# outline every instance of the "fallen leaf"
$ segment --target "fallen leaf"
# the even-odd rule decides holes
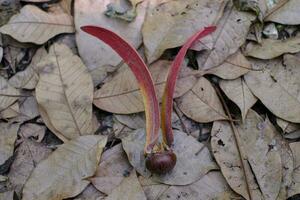
[[[154,181],[170,185],[187,185],[194,182],[198,180],[205,174],[209,171],[217,168],[211,157],[207,148],[203,144],[199,143],[196,139],[191,136],[187,136],[185,133],[178,131],[174,131],[174,151],[177,157],[177,162],[175,167],[170,173],[163,175],[158,176],[154,174],[152,177]],[[144,129],[140,129],[133,132],[126,137],[122,139],[122,144],[125,151],[131,164],[137,172],[146,177],[150,177],[150,172],[146,169],[145,164],[145,157],[143,151],[143,147],[145,143],[145,133]]]
[[[107,137],[95,135],[89,135],[87,136],[81,136],[62,145],[56,150],[46,159],[39,163],[30,176],[23,189],[23,200],[30,200],[34,199],[39,200],[57,200],[75,196],[79,194],[90,182],[87,178],[91,177],[95,172],[99,163],[102,151],[105,145],[106,145]]]
[[[33,96],[30,96],[26,97],[21,97],[19,100],[19,106],[20,114],[22,114],[18,116],[21,118],[25,118],[22,120],[29,120],[34,118],[40,115],[39,111],[38,110],[38,105],[35,97]]]
[[[283,133],[288,134],[294,132],[298,130],[300,130],[300,124],[292,123],[279,118],[276,118],[276,121],[278,125],[283,131]]]
[[[4,164],[6,160],[10,158],[13,155],[14,147],[15,140],[17,139],[17,133],[19,128],[19,124],[15,123],[15,124],[6,123],[2,122],[0,124],[0,166]]]
[[[72,13],[72,4],[73,0],[63,0],[59,2],[59,6],[61,6],[61,7],[67,14],[71,15]]]
[[[34,89],[38,81],[38,76],[35,72],[33,68],[29,65],[24,71],[21,71],[17,73],[12,77],[9,80],[9,84],[14,87],[19,89],[23,88],[24,89]]]
[[[0,193],[0,200],[14,200],[14,191],[5,191],[7,192]]]
[[[42,44],[44,43],[56,35],[63,33],[70,33],[74,32],[72,17],[66,14],[49,14],[36,7],[32,5],[26,5],[21,9],[20,13],[13,16],[9,21],[9,22],[0,28],[0,33],[7,34],[11,36],[15,39],[21,42],[28,42],[36,44]]]
[[[242,118],[242,120],[244,120],[246,116],[248,111],[257,101],[257,99],[252,93],[249,89],[245,82],[243,78],[238,78],[238,79],[227,81],[229,80],[221,80],[219,84],[221,88],[228,98],[234,102],[239,108],[241,112]]]
[[[13,104],[1,112],[0,113],[0,118],[3,119],[7,119],[16,117],[20,114],[19,107],[19,103],[17,102]]]
[[[290,197],[296,194],[299,194],[300,192],[300,170],[299,172],[300,160],[299,156],[300,154],[300,148],[299,142],[294,142],[296,143],[290,143],[290,147],[293,155],[294,165],[294,167],[292,177],[292,183],[290,187],[288,189],[288,197]]]
[[[270,59],[275,58],[285,53],[296,53],[300,51],[300,36],[295,36],[297,37],[293,37],[283,40],[265,39],[264,38],[260,44],[259,44],[252,42],[248,43],[245,50],[245,55],[261,59]]]
[[[259,61],[261,62],[252,60],[251,62],[263,71],[251,71],[244,76],[246,82],[248,86],[254,95],[273,113],[277,116],[288,121],[296,123],[300,123],[300,93],[298,88],[300,87],[300,80],[299,82],[300,71],[298,66],[300,62],[297,57],[290,55],[284,55],[284,65],[281,60]]]
[[[205,77],[201,77],[198,81],[193,87],[192,89],[187,92],[181,97],[178,100],[178,105],[181,111],[188,117],[198,122],[202,122],[204,123],[227,118],[225,114],[221,103],[213,87],[209,81]]]
[[[112,192],[106,199],[107,200],[122,200],[126,199],[135,200],[147,200],[147,199],[141,186],[138,180],[135,170],[132,170],[132,171],[129,176],[129,177],[124,178],[121,184],[115,188]]]
[[[44,144],[38,143],[37,142],[26,139],[25,139],[16,150],[16,156],[10,168],[9,175],[8,173],[9,180],[17,194],[21,194],[22,189],[24,185],[29,177],[31,173],[39,162],[44,159],[48,157],[52,151],[45,146]]]
[[[116,119],[117,120],[121,123],[132,129],[136,129],[145,128],[145,117],[144,113],[135,113],[137,114],[125,115],[120,115],[116,114],[114,115]]]
[[[39,66],[40,61],[41,63],[43,59],[47,59],[47,52],[43,45],[42,47],[41,47],[37,50],[32,58],[32,59],[29,65],[27,66],[30,68],[31,68],[38,74],[40,70],[41,70],[46,66],[40,65]]]
[[[82,31],[80,27],[88,25],[93,25],[102,27],[110,30],[122,36],[129,43],[136,48],[138,48],[142,42],[141,28],[144,21],[146,5],[146,3],[142,3],[137,6],[137,16],[133,22],[127,23],[122,20],[107,17],[104,13],[108,4],[115,1],[109,0],[102,1],[94,0],[76,0],[74,4],[75,22],[76,34],[76,38],[78,49],[80,56],[90,71],[94,71],[94,70],[99,68],[98,73],[98,77],[95,83],[99,83],[103,81],[107,74],[110,69],[104,66],[109,66],[112,68],[120,63],[121,59],[116,52],[107,45],[101,41],[96,38],[90,36]],[[124,4],[125,0],[121,0],[120,3]]]
[[[0,8],[1,12],[0,13],[0,26],[1,26],[7,23],[11,17],[12,16],[19,11],[20,7],[21,7],[20,2],[19,0],[10,0],[8,1],[1,1]]]
[[[50,49],[46,59],[37,64],[45,67],[39,73],[40,78],[36,88],[36,98],[39,105],[45,112],[49,118],[49,120],[55,129],[68,139],[72,139],[80,135],[92,134],[92,109],[93,85],[91,77],[86,68],[83,64],[79,57],[73,54],[69,48],[64,45],[53,44]]]
[[[128,114],[140,112],[144,111],[144,106],[138,83],[137,82],[133,74],[129,68],[125,67],[120,69],[118,73],[108,82],[103,85],[100,89],[95,92],[94,97],[94,104],[99,108],[106,111],[114,113],[123,114]],[[171,63],[172,62],[161,60],[152,64],[149,68],[155,84],[157,97],[161,101],[166,80],[166,76]],[[174,97],[178,97],[182,95],[190,89],[196,82],[196,78],[192,75],[188,75],[191,71],[188,67],[183,67],[181,72],[182,72],[178,79],[178,83],[176,86]]]
[[[2,61],[3,55],[3,49],[4,48],[0,47],[0,63]]]
[[[189,0],[187,1],[168,1],[164,3],[160,3],[160,1],[153,1],[147,12],[147,15],[144,23],[142,32],[143,34],[143,39],[145,47],[145,52],[148,63],[151,63],[160,57],[166,49],[173,48],[183,45],[186,40],[191,36],[201,29],[207,26],[214,25],[222,15],[225,4],[223,0],[215,0],[211,1],[205,0]]]
[[[14,103],[18,98],[20,94],[19,90],[18,90],[10,85],[6,79],[1,76],[0,77],[0,111],[2,111]]]
[[[97,190],[94,186],[90,184],[90,185],[87,186],[82,193],[77,196],[76,197],[74,200],[100,200],[104,199],[106,195],[105,195]]]
[[[31,138],[37,142],[41,142],[43,139],[46,133],[46,128],[45,126],[32,123],[25,123],[27,124],[23,124],[20,128],[19,133],[18,133],[21,138],[18,141],[18,142]]]
[[[223,15],[221,19],[216,26],[217,26],[217,30],[210,35],[213,39],[213,45],[211,49],[199,54],[197,58],[199,68],[203,70],[207,70],[212,68],[221,64],[226,60],[228,56],[235,53],[243,43],[244,43],[252,21],[255,17],[253,15],[246,12],[241,12],[236,9],[230,2],[226,7]]]
[[[264,199],[268,199],[272,200],[277,198],[281,186],[282,176],[282,163],[280,153],[280,149],[276,146],[278,146],[278,142],[276,139],[278,133],[268,119],[264,120],[256,113],[252,110],[249,110],[244,124],[240,125],[239,132],[243,148],[246,153],[246,156],[249,163],[258,183],[260,189],[263,195]]]
[[[300,24],[300,17],[298,8],[300,7],[300,2],[297,0],[290,0],[285,3],[285,4],[270,15],[264,20],[267,21],[272,21],[280,24],[291,25],[296,25]]]
[[[101,160],[96,172],[96,174],[90,179],[93,185],[100,191],[108,195],[109,194],[122,182],[125,177],[129,175],[132,170],[132,168],[128,161],[126,154],[123,149],[121,144],[119,144],[104,152],[101,158]]]
[[[167,189],[159,198],[160,199],[170,199],[191,200],[197,200],[201,199],[210,200],[222,200],[235,199],[239,199],[239,198],[229,187],[223,177],[221,173],[217,171],[212,171],[214,172],[210,172],[202,177],[201,179],[196,182],[189,185],[183,186],[172,186]]]
[[[252,199],[263,199],[262,195],[256,182],[255,177],[252,173],[251,169],[248,163],[244,161],[245,170],[247,174],[248,180],[245,178],[244,173],[242,166],[242,161],[239,156],[238,149],[235,142],[234,138],[234,134],[229,123],[225,121],[215,121],[212,128],[211,133],[212,138],[211,139],[211,145],[213,154],[217,162],[221,169],[221,171],[227,182],[234,191],[242,196],[246,199],[250,199],[247,190],[247,180],[250,190]]]
[[[217,66],[207,70],[204,70],[200,69],[201,73],[201,74],[205,75],[206,74],[212,74],[217,76],[223,79],[235,79],[247,73],[248,73],[251,68],[251,64],[250,63],[240,51],[239,49],[238,51],[230,56],[221,64]]]
[[[156,200],[171,186],[163,184],[156,182],[151,179],[143,177],[144,176],[139,176],[139,181],[143,189],[146,196],[147,200]]]

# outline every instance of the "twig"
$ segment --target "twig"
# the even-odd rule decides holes
[[[222,103],[226,113],[228,116],[230,123],[231,128],[233,132],[235,143],[236,143],[239,156],[241,159],[241,165],[246,181],[246,185],[247,191],[249,195],[250,200],[252,200],[252,195],[251,195],[249,183],[250,181],[245,169],[244,159],[241,147],[241,143],[240,143],[238,131],[233,123],[232,117],[230,113],[229,109],[218,87],[215,83],[212,83],[213,86]]]

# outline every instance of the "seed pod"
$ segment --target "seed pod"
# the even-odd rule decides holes
[[[177,159],[176,155],[170,150],[165,151],[148,154],[146,158],[146,168],[151,172],[157,174],[165,174],[171,171],[175,166]]]

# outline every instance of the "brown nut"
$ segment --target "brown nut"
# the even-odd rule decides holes
[[[177,159],[176,155],[172,152],[174,151],[168,150],[170,151],[165,151],[154,153],[149,154],[146,158],[146,168],[151,172],[157,174],[164,174],[170,172],[175,166]]]

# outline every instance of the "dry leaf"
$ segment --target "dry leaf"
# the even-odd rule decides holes
[[[216,26],[217,26],[217,30],[210,35],[213,39],[213,45],[209,51],[206,51],[197,57],[199,68],[203,70],[207,70],[219,65],[223,63],[227,58],[227,57],[236,52],[243,43],[244,43],[251,24],[251,20],[254,20],[254,16],[248,13],[244,12],[239,12],[230,2],[226,7],[223,15],[221,19]]]
[[[300,1],[298,0],[290,0],[270,15],[264,20],[267,21],[272,21],[280,24],[291,25],[296,25],[300,24],[300,17],[299,13]]]
[[[159,176],[154,174],[152,177],[154,181],[163,183],[171,185],[186,185],[194,182],[198,180],[205,174],[209,171],[216,168],[216,166],[211,157],[207,148],[203,144],[199,143],[196,139],[191,136],[187,136],[184,132],[176,131],[174,133],[174,149],[173,149],[177,156],[177,162],[175,168],[168,174]],[[145,133],[144,129],[140,129],[133,132],[126,137],[122,139],[122,144],[125,151],[132,166],[134,166],[137,171],[145,177],[149,177],[150,173],[145,166],[145,157],[143,151],[143,147],[145,143]]]
[[[122,200],[126,199],[131,200],[147,200],[147,199],[141,186],[138,180],[136,172],[134,170],[130,173],[129,177],[124,178],[121,184],[115,188],[112,192],[105,200]]]
[[[123,149],[121,144],[119,144],[108,150],[104,152],[101,158],[101,160],[97,170],[96,173],[93,178],[90,179],[93,185],[100,191],[106,194],[110,194],[114,188],[116,188],[122,181],[132,170],[132,168],[128,161],[126,154]]]
[[[242,119],[244,120],[249,109],[256,103],[257,99],[252,93],[249,89],[245,82],[243,78],[239,78],[237,79],[228,81],[226,80],[221,80],[220,82],[220,86],[223,91],[229,99],[233,101],[240,109],[242,115]]]
[[[73,0],[62,0],[59,2],[59,6],[68,14],[71,15],[72,13],[72,4]]]
[[[164,3],[160,3],[160,1],[153,1],[151,6],[149,7],[143,28],[143,39],[145,46],[145,51],[148,63],[151,63],[160,57],[166,49],[177,47],[183,45],[188,38],[204,27],[215,24],[218,21],[222,14],[225,4],[222,0],[195,0],[189,0],[185,1],[168,1]]]
[[[156,200],[171,186],[163,184],[155,182],[151,179],[143,177],[144,176],[139,176],[139,181],[142,187],[147,198],[147,200]]]
[[[38,74],[40,70],[43,70],[41,69],[45,66],[39,65],[38,65],[43,59],[47,59],[47,52],[46,50],[43,46],[41,47],[37,50],[32,58],[32,59],[28,67],[34,69],[34,71]]]
[[[32,5],[26,5],[21,9],[20,13],[15,15],[10,19],[8,23],[0,28],[0,32],[4,34],[8,34],[17,40],[21,42],[29,42],[37,44],[42,44],[44,43],[56,35],[63,33],[70,33],[74,32],[73,23],[72,17],[66,14],[49,14],[36,7]]]
[[[188,117],[198,122],[202,122],[204,123],[227,118],[225,114],[221,103],[213,87],[209,81],[205,77],[201,77],[191,90],[184,94],[178,101],[178,105],[181,111]]]
[[[27,124],[23,124],[20,128],[19,133],[18,133],[21,138],[17,141],[20,142],[27,139],[28,138],[32,138],[37,142],[41,142],[43,139],[46,133],[46,128],[45,126],[32,123],[25,123]]]
[[[298,88],[300,87],[300,83],[299,79],[300,75],[299,61],[297,57],[290,55],[284,55],[284,66],[281,62],[281,60],[274,60],[262,62],[254,61],[252,62],[260,68],[265,69],[261,71],[252,71],[245,75],[245,80],[248,86],[255,96],[260,99],[263,104],[273,113],[277,116],[288,121],[296,123],[300,123],[300,92]]]
[[[125,115],[121,115],[115,114],[114,117],[121,123],[132,129],[136,129],[145,128],[145,114],[143,113],[135,113],[137,114]]]
[[[23,193],[23,200],[58,200],[75,196],[81,192],[90,182],[86,179],[92,176],[96,171],[101,155],[103,149],[106,144],[107,137],[102,136],[90,135],[88,136],[81,136],[62,145],[56,150],[46,159],[39,163],[24,186]]]
[[[25,70],[17,73],[12,77],[9,80],[9,84],[16,88],[22,89],[20,88],[27,89],[34,89],[38,81],[38,76],[35,72],[33,68],[29,65]]]
[[[76,196],[77,197],[73,200],[102,200],[104,199],[106,195],[105,195],[97,190],[94,186],[90,184],[91,185],[88,185],[80,195]]]
[[[24,118],[24,121],[32,119],[40,115],[39,111],[38,110],[38,105],[35,97],[33,96],[29,96],[27,97],[23,97],[19,99],[19,106],[20,114],[22,114],[18,117],[23,118]]]
[[[0,193],[0,200],[14,200],[14,191],[5,191],[7,192]]]
[[[292,123],[279,118],[277,118],[276,121],[278,125],[283,131],[283,133],[288,134],[294,132],[298,130],[300,130],[300,124]]]
[[[300,192],[300,173],[299,169],[300,163],[300,157],[299,159],[300,153],[300,147],[299,142],[294,142],[296,143],[291,143],[290,146],[291,149],[293,154],[294,166],[292,177],[292,183],[290,187],[288,189],[288,197],[290,197],[296,194],[299,194]]]
[[[216,171],[212,171],[214,172],[210,172],[201,178],[201,179],[194,183],[186,186],[172,186],[167,189],[159,198],[160,199],[166,199],[195,200],[220,200],[239,199],[239,198],[229,187],[223,177],[221,173]]]
[[[20,114],[19,107],[19,103],[17,102],[13,104],[1,112],[0,113],[0,118],[3,119],[7,119],[11,118],[16,117]]]
[[[94,104],[99,108],[106,111],[114,113],[125,114],[135,113],[144,111],[144,106],[138,83],[137,82],[133,74],[129,68],[125,67],[120,69],[117,74],[110,81],[103,85],[101,89],[97,90],[94,95]],[[171,62],[162,60],[152,64],[149,68],[153,78],[156,88],[156,92],[159,100],[161,101],[166,80],[166,78]],[[175,98],[181,96],[191,88],[196,82],[196,78],[191,75],[187,75],[192,73],[190,69],[186,67],[184,67],[181,72],[182,72],[178,79],[174,96]]]
[[[92,109],[93,85],[91,77],[86,68],[83,64],[79,57],[75,56],[67,46],[61,45],[53,44],[50,49],[46,59],[45,59],[37,65],[44,66],[44,67],[39,74],[40,78],[36,90],[36,98],[39,105],[49,118],[49,120],[55,129],[68,139],[74,138],[80,135],[92,134]]]
[[[0,77],[0,111],[2,111],[14,103],[18,98],[18,97],[20,94],[19,90],[16,89],[10,85],[6,79],[1,76]]]
[[[2,61],[3,55],[3,49],[0,45],[0,63]]]
[[[240,51],[238,49],[238,51],[230,56],[221,64],[220,65],[207,70],[201,70],[203,75],[206,74],[213,74],[222,78],[223,79],[235,79],[245,74],[251,69],[251,65],[250,63]]]
[[[10,158],[13,154],[15,141],[17,137],[17,133],[19,128],[19,124],[13,124],[1,122],[0,125],[0,166],[4,164],[6,160]]]
[[[24,185],[29,177],[31,173],[38,163],[42,160],[48,157],[52,151],[49,149],[43,144],[39,143],[29,140],[24,140],[21,144],[17,149],[16,152],[16,156],[13,163],[12,164],[8,175],[9,179],[9,180],[17,194],[20,194]]]
[[[81,26],[91,25],[100,26],[110,30],[122,36],[129,43],[136,48],[138,48],[142,42],[141,28],[144,21],[146,5],[146,3],[139,4],[137,7],[137,16],[133,22],[127,23],[122,20],[107,17],[104,13],[106,11],[108,3],[115,2],[112,0],[106,0],[102,1],[94,0],[76,0],[74,9],[75,15],[76,39],[79,53],[83,61],[91,72],[98,69],[98,76],[94,83],[100,83],[106,76],[108,71],[112,71],[112,66],[116,66],[121,62],[121,58],[107,45],[101,41],[100,42],[97,38],[91,37],[80,29]],[[125,0],[121,0],[118,2],[122,5],[127,2]],[[109,69],[103,66],[111,66]]]
[[[295,36],[297,37],[292,37],[285,40],[264,39],[262,41],[259,45],[253,42],[250,42],[246,47],[245,53],[248,57],[249,56],[261,59],[270,59],[275,58],[285,53],[296,53],[300,51],[300,36]]]
[[[282,176],[282,165],[280,153],[280,149],[278,147],[278,142],[276,138],[278,133],[268,119],[264,120],[256,113],[252,110],[249,110],[244,124],[241,125],[239,131],[240,137],[242,141],[242,147],[246,153],[247,159],[255,176],[261,191],[265,199],[273,200],[277,197],[281,186]]]
[[[234,139],[234,135],[230,126],[229,122],[221,121],[214,121],[211,133],[212,137],[211,141],[212,151],[215,158],[221,169],[222,173],[225,178],[227,182],[234,191],[242,196],[246,199],[250,199],[247,190],[247,184],[242,167],[241,159],[239,156],[238,150]],[[252,199],[263,199],[262,195],[256,182],[255,181],[255,177],[252,173],[251,169],[248,163],[244,161],[245,170],[249,179],[248,183],[250,190]]]

